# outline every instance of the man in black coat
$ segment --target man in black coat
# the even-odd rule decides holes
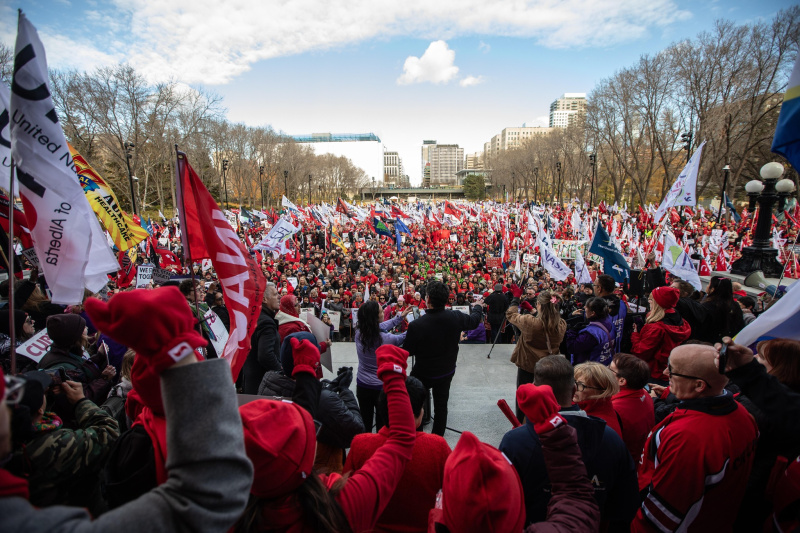
[[[443,436],[446,428],[450,385],[455,372],[461,332],[475,329],[483,318],[483,299],[478,300],[472,308],[470,316],[458,311],[446,310],[444,306],[448,303],[449,289],[442,282],[435,281],[428,283],[425,299],[427,308],[424,315],[410,323],[403,346],[415,359],[411,375],[419,379],[427,389],[433,391],[433,410],[435,415],[432,433]]]
[[[239,383],[244,394],[257,394],[265,372],[282,370],[279,359],[280,347],[280,338],[278,332],[278,326],[275,316],[280,306],[278,290],[274,284],[268,283],[265,289],[262,304],[262,310],[259,316],[256,328],[251,338],[251,349],[243,366],[240,375]]]
[[[488,308],[487,317],[491,327],[491,338],[493,342],[503,343],[504,337],[498,337],[501,333],[501,328],[505,319],[506,311],[510,305],[508,300],[502,291],[502,284],[498,283],[494,287],[494,292],[486,298],[486,304]]]

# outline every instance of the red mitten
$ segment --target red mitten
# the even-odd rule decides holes
[[[523,292],[522,288],[515,284],[512,284],[510,288],[513,297],[515,298],[519,298],[522,296]]]
[[[407,361],[409,356],[409,352],[393,345],[383,345],[376,350],[377,376],[384,382],[394,376],[401,376],[405,381],[406,375]]]
[[[108,303],[90,297],[85,303],[85,309],[97,329],[108,335],[114,340],[132,349],[140,356],[147,358],[152,371],[158,374],[162,371],[193,352],[195,348],[206,346],[208,342],[194,328],[197,322],[180,290],[176,287],[165,287],[152,290],[138,289],[117,294]]]
[[[533,384],[526,384],[517,389],[517,403],[527,419],[531,421],[537,434],[543,434],[567,422],[559,413],[561,407],[557,401],[553,393],[552,388],[548,385],[537,386]]]
[[[532,305],[526,300],[521,303],[519,307],[523,310],[526,311],[532,311],[533,309]]]
[[[290,337],[290,342],[292,349],[292,358],[294,362],[294,366],[292,372],[293,377],[302,371],[317,376],[317,370],[320,366],[320,352],[312,342],[306,339],[301,341],[294,337]]]

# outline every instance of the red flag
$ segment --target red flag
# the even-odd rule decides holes
[[[118,252],[118,260],[120,267],[120,269],[117,274],[117,288],[127,288],[135,281],[137,273],[137,267],[130,259],[129,255],[126,251]]]
[[[336,211],[341,213],[353,219],[354,215],[347,207],[342,198],[338,198],[336,209]]]
[[[26,216],[24,212],[15,206],[14,209],[14,233],[15,237],[19,238],[24,248],[30,248],[34,246],[31,238]],[[0,195],[0,226],[8,233],[9,229],[8,225],[9,215],[9,202],[8,197],[4,195]]]
[[[601,201],[599,205],[598,203],[598,209],[600,212],[604,214],[607,213],[607,209],[605,204],[604,201]]]
[[[221,356],[230,362],[234,382],[237,378],[251,347],[251,336],[256,327],[261,308],[261,304],[266,282],[261,270],[232,229],[225,216],[189,164],[185,154],[179,152],[177,163],[179,195],[183,200],[178,212],[182,215],[182,232],[188,245],[189,256],[194,261],[206,258],[210,259],[224,289],[223,293],[226,306],[231,316],[231,326],[228,340]]]
[[[180,261],[176,255],[172,252],[170,250],[156,247],[154,248],[155,252],[159,255],[160,259],[161,268],[168,269],[171,267],[176,267],[174,268],[180,269],[181,265]]]
[[[448,201],[445,201],[444,214],[448,214],[454,216],[459,219],[461,219],[463,215],[461,211],[456,208],[453,204]]]

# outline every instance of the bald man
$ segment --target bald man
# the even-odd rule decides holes
[[[683,345],[672,350],[667,367],[670,390],[681,401],[676,410],[655,427],[648,438],[639,465],[639,489],[646,495],[632,525],[631,532],[679,531],[691,532],[731,531],[751,470],[758,433],[756,423],[748,412],[724,388],[728,379],[718,371],[714,361],[718,354],[714,347],[701,345]]]

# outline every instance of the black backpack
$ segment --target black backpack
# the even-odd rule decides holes
[[[110,510],[136,499],[157,486],[155,458],[154,448],[150,437],[143,426],[138,425],[121,434],[113,446],[102,475],[102,491]]]

